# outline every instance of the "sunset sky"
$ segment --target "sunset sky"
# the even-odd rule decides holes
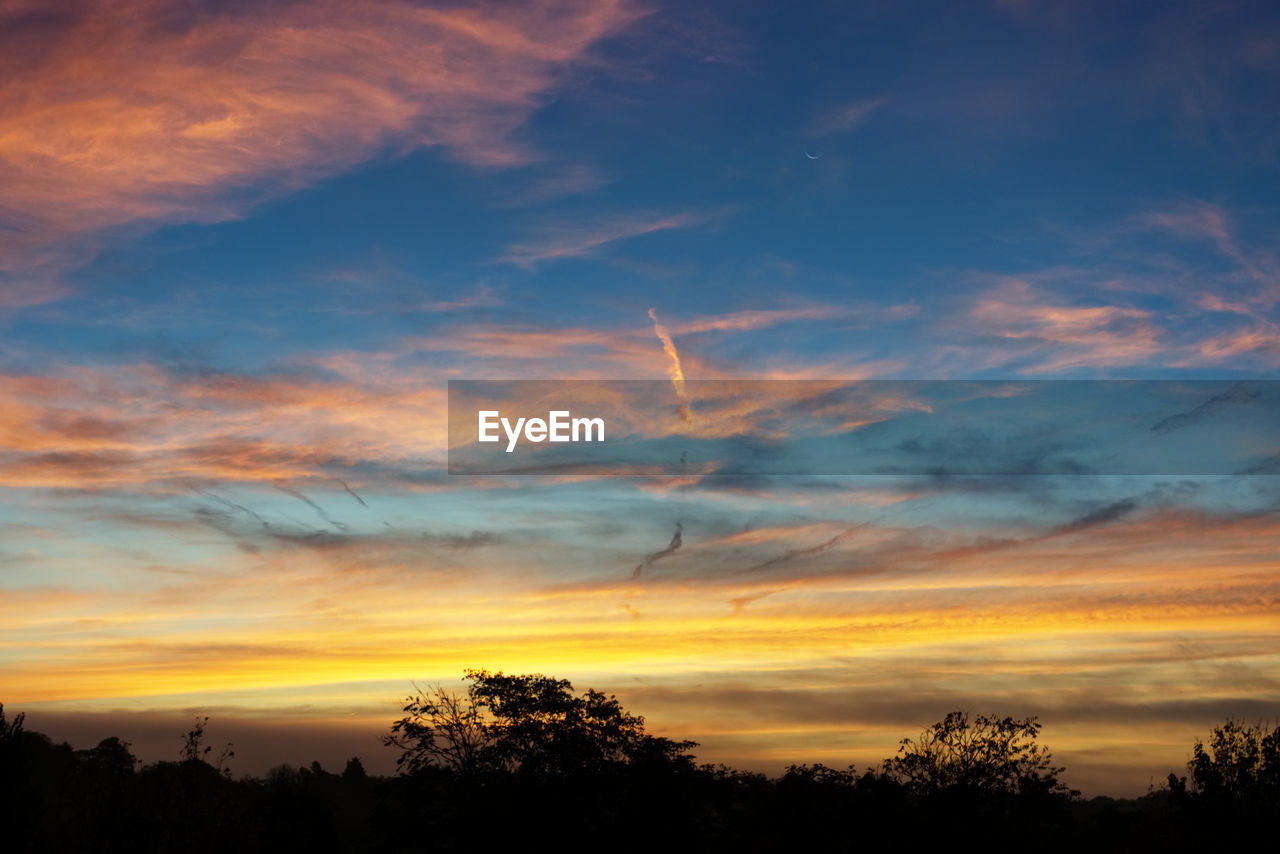
[[[794,761],[867,767],[952,709],[1041,718],[1043,741],[1085,794],[1137,795],[1186,762],[1194,739],[1227,717],[1280,718],[1280,475],[1059,474],[996,476],[717,475],[709,470],[638,477],[448,475],[447,381],[468,379],[829,380],[1280,380],[1280,9],[1268,2],[577,2],[0,2],[0,701],[36,729],[84,748],[118,734],[145,760],[174,759],[193,715],[210,716],[209,738],[236,743],[235,773],[360,755],[369,769],[390,773],[396,755],[378,744],[416,682],[458,686],[465,667],[547,674],[613,693],[659,734],[699,741],[698,758],[776,775]],[[1249,451],[1275,462],[1280,439]],[[738,437],[708,414],[700,427]]]

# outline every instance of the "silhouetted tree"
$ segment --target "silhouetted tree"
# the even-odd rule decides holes
[[[1191,792],[1207,798],[1245,803],[1253,806],[1271,808],[1280,807],[1280,725],[1269,733],[1260,725],[1249,725],[1231,719],[1213,729],[1207,744],[1197,738],[1188,767]]]
[[[624,711],[614,696],[591,689],[576,697],[570,682],[537,675],[512,676],[475,669],[466,674],[476,687],[475,698],[492,715],[490,752],[503,767],[537,775],[560,775],[582,772],[598,772],[611,765],[644,761],[660,763],[690,759],[685,755],[695,742],[675,742],[645,734],[643,718]]]
[[[1035,742],[1041,728],[1035,717],[1021,719],[980,716],[970,721],[967,712],[957,711],[946,715],[945,719],[925,729],[918,738],[902,740],[898,755],[885,762],[885,772],[915,791],[927,794],[955,788],[986,794],[1002,793],[1011,794],[1037,792],[1065,796],[1077,794],[1056,778],[1065,769],[1051,765],[1051,755]]]
[[[82,751],[77,751],[77,756],[84,768],[100,776],[117,778],[132,774],[138,761],[130,751],[130,744],[115,737],[110,737],[100,741],[96,747]]]
[[[851,764],[846,770],[832,768],[821,763],[813,764],[790,765],[779,782],[786,785],[803,786],[805,785],[842,788],[854,786],[857,780],[856,768]]]
[[[358,782],[367,780],[367,773],[359,757],[351,757],[347,762],[341,776],[345,782]]]
[[[0,702],[0,744],[11,743],[15,742],[19,737],[23,730],[23,726],[25,718],[25,713],[18,713],[12,721],[7,721],[4,712],[4,706]]]
[[[403,709],[407,715],[394,723],[385,743],[403,750],[397,764],[402,772],[413,773],[428,767],[442,767],[465,773],[500,770],[535,776],[559,776],[599,772],[618,765],[683,765],[692,770],[691,758],[686,752],[697,744],[689,741],[678,742],[645,734],[643,718],[624,711],[615,697],[593,690],[575,696],[571,682],[540,675],[509,675],[481,670],[466,670],[467,692],[461,695],[436,687],[408,698]]]
[[[230,768],[226,766],[227,761],[235,756],[231,742],[226,743],[215,762],[209,761],[208,757],[213,750],[212,746],[202,745],[208,720],[207,716],[203,718],[196,718],[193,728],[182,736],[184,743],[179,755],[184,762],[200,761],[212,766],[218,773],[230,778],[231,774]]]
[[[393,723],[390,734],[384,738],[384,744],[401,749],[396,767],[403,773],[417,773],[429,767],[443,768],[466,774],[480,770],[493,740],[481,703],[476,698],[477,685],[472,681],[465,694],[458,694],[436,685],[425,691],[419,687],[415,694],[407,698],[402,709],[406,716]]]

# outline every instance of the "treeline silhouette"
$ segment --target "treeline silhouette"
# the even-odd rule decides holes
[[[355,757],[341,771],[281,765],[262,777],[232,777],[233,747],[205,745],[205,718],[184,735],[177,759],[140,766],[126,743],[112,737],[81,751],[24,728],[23,714],[9,719],[0,705],[0,851],[200,852],[205,851],[409,852],[514,850],[587,846],[619,851],[673,848],[852,851],[880,845],[906,851],[985,845],[996,850],[1187,850],[1271,838],[1280,812],[1280,730],[1228,721],[1194,744],[1186,775],[1172,774],[1143,798],[1082,798],[1059,780],[1063,771],[1040,744],[1038,720],[953,713],[901,744],[896,755],[867,770],[794,764],[777,778],[695,762],[692,743],[647,734],[643,718],[623,710],[615,698],[592,689],[577,695],[567,680],[471,670],[461,694],[430,686],[409,697],[384,742],[400,752],[397,775],[372,778]]]

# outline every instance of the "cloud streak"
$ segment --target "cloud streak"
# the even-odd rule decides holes
[[[688,227],[700,220],[693,213],[684,212],[664,215],[629,215],[598,221],[579,223],[567,223],[543,228],[528,240],[510,245],[501,260],[522,267],[531,267],[540,262],[592,255],[603,246],[653,233]]]
[[[883,97],[871,97],[844,104],[824,114],[810,125],[809,134],[816,136],[826,136],[847,133],[865,122],[869,117],[883,106],[887,99]]]

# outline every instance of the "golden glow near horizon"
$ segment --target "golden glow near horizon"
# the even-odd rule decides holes
[[[141,531],[134,542],[62,547],[0,602],[0,654],[5,660],[5,702],[15,708],[102,710],[215,706],[267,720],[302,703],[309,721],[349,717],[378,726],[413,680],[454,683],[466,667],[549,673],[620,693],[661,731],[698,738],[707,756],[763,764],[850,756],[865,765],[877,750],[958,706],[1043,716],[1058,751],[1082,753],[1134,729],[1128,716],[1151,719],[1174,746],[1244,687],[1261,687],[1280,664],[1280,653],[1256,641],[1280,629],[1273,597],[1278,520],[1266,513],[1229,519],[1176,507],[1137,512],[1102,525],[1003,532],[999,539],[968,529],[931,493],[909,497],[852,483],[833,506],[803,522],[740,528],[685,522],[684,546],[654,561],[640,580],[631,576],[636,526],[613,520],[624,542],[559,509],[528,514],[507,532],[437,535],[428,530],[402,531],[399,521],[325,538],[285,530],[289,504],[333,517],[396,504],[369,493],[325,492],[213,491],[191,499],[224,508],[227,518],[166,523],[135,509],[127,522]],[[642,490],[573,482],[453,492],[454,511],[476,519],[555,494],[565,509],[602,495],[649,512],[664,505]],[[709,490],[703,497],[677,499],[685,512],[761,513],[771,496]],[[1153,746],[1119,746],[1147,764],[1163,753]],[[172,551],[175,540],[184,560],[165,563],[149,550]],[[109,573],[88,569],[95,555],[111,560]],[[890,518],[849,531],[849,524],[887,514]]]

